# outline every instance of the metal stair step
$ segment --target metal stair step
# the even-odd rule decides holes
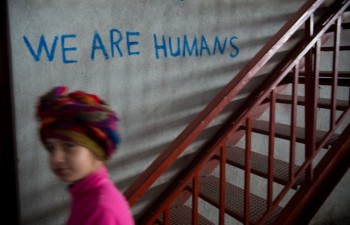
[[[334,75],[333,74],[331,71],[321,71],[319,74],[319,85],[325,85],[329,86],[333,84],[333,79],[332,79]],[[350,85],[350,72],[348,71],[339,71],[338,73],[337,86],[342,86],[349,87]],[[299,74],[299,77],[298,82],[301,84],[305,84],[305,72],[301,71]],[[289,75],[284,78],[284,80],[283,84],[288,84],[292,82],[293,78],[292,79],[293,73],[289,73]]]
[[[332,78],[334,76],[332,71],[320,71],[319,73],[319,77],[328,78]],[[350,72],[348,71],[339,71],[338,74],[338,78],[350,78]],[[300,77],[305,77],[305,73],[304,71],[300,71],[299,76]],[[287,75],[290,76],[294,75],[293,74],[293,72],[291,72]]]
[[[226,183],[225,192],[225,212],[239,221],[244,222],[244,190],[230,183]],[[217,177],[210,175],[211,176],[200,177],[199,182],[199,196],[206,201],[215,206],[219,208],[219,201],[220,191],[219,187],[220,181]],[[267,204],[266,200],[258,196],[251,193],[250,196],[250,205],[251,207],[250,212],[250,216],[251,224],[255,224],[262,216],[266,212],[267,208]],[[277,207],[274,211],[271,217],[269,217],[269,220],[273,220],[283,208]],[[189,190],[192,190],[192,184],[188,185]]]
[[[170,209],[170,224],[173,225],[192,225],[192,208],[191,208],[187,206],[183,205],[181,206],[177,206]],[[215,224],[201,215],[199,215],[198,218],[198,224],[203,225],[213,225]],[[163,215],[157,220],[157,224],[164,224]]]
[[[342,29],[345,30],[349,30],[350,28],[350,22],[343,22],[341,25]],[[330,27],[326,32],[326,33],[333,32],[334,32],[335,28],[335,25],[334,25],[330,26]]]
[[[327,46],[325,47],[321,47],[321,51],[334,51],[334,48],[331,46]],[[350,50],[350,46],[340,46],[339,49],[341,51],[348,51]]]
[[[291,129],[290,125],[279,123],[275,123],[275,136],[278,138],[289,140],[290,139],[290,135]],[[269,135],[269,122],[267,121],[258,120],[254,120],[252,124],[252,131],[258,133],[266,135]],[[305,129],[301,127],[296,127],[296,141],[300,143],[305,143]],[[316,133],[316,142],[319,143],[321,142],[327,133],[327,132],[319,130],[317,130]],[[332,145],[339,135],[338,134],[334,134],[329,140],[325,147]],[[242,125],[243,130],[245,127],[245,125]]]
[[[290,95],[288,95],[278,94],[276,100],[278,103],[291,104],[292,100],[292,96]],[[319,108],[323,108],[330,109],[331,107],[331,101],[330,99],[322,98],[318,98],[318,106]],[[336,109],[338,110],[345,111],[349,106],[349,101],[343,100],[337,100],[336,103]],[[300,105],[304,105],[305,107],[305,97],[303,96],[298,96],[297,101],[299,106]]]
[[[252,151],[251,156],[251,172],[259,176],[266,178],[268,177],[268,156]],[[289,163],[278,159],[274,159],[274,166],[273,164],[274,172],[274,181],[279,184],[286,185],[289,180]],[[245,149],[238,147],[228,147],[227,152],[227,163],[231,165],[239,168],[245,170]],[[293,188],[296,188],[304,182],[304,176],[296,181],[296,186]],[[299,170],[300,166],[294,165],[294,171]],[[218,157],[220,156],[215,156]]]
[[[339,77],[337,80],[337,84],[338,86],[349,87],[350,85],[350,79],[347,77]],[[333,83],[333,79],[328,77],[320,77],[318,83],[320,85],[331,86]],[[299,83],[301,84],[305,84],[305,77],[300,77],[299,79]]]

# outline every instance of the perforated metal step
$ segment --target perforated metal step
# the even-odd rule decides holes
[[[278,94],[276,100],[278,103],[291,104],[292,100],[292,96],[290,95],[286,95]],[[318,106],[319,108],[323,108],[330,109],[331,107],[331,101],[330,99],[322,98],[318,98]],[[349,102],[345,100],[337,100],[336,105],[336,109],[341,111],[345,111],[349,106]],[[298,104],[299,105],[304,105],[305,107],[305,98],[304,96],[300,96],[297,98]]]
[[[350,86],[350,79],[347,77],[339,77],[337,80],[337,86],[348,87]],[[320,77],[318,81],[319,86],[320,85],[331,86],[333,84],[333,80],[328,77],[324,77]],[[306,80],[305,77],[299,77],[299,84],[305,84]],[[321,76],[321,74],[319,75]]]
[[[334,51],[334,49],[331,45],[330,47],[326,46],[328,47],[321,47],[321,51]],[[349,51],[350,50],[350,46],[340,46],[339,49],[341,51]]]
[[[183,206],[179,206],[175,207],[170,210],[170,224],[173,225],[192,225],[192,209],[184,205]],[[215,224],[201,215],[199,215],[198,220],[198,224],[201,225],[213,225]],[[163,214],[158,220],[156,224],[162,225],[163,224],[164,224],[163,218]]]
[[[253,152],[251,154],[251,172],[259,176],[266,178],[268,177],[268,156],[259,153]],[[237,147],[228,147],[227,152],[227,163],[231,165],[239,168],[245,170],[245,149]],[[289,177],[289,164],[286,162],[278,159],[274,159],[274,181],[284,185],[288,183]],[[305,178],[301,178],[297,180],[295,188],[303,183],[304,179]],[[294,171],[297,171],[300,167],[296,165],[294,167]]]
[[[279,123],[275,123],[275,136],[278,138],[285,139],[289,140],[290,138],[291,129],[289,125]],[[270,134],[269,133],[269,122],[260,120],[254,120],[252,124],[252,131],[258,133],[266,135]],[[300,143],[305,143],[305,129],[301,127],[296,127],[296,141]],[[316,130],[316,142],[319,143],[323,140],[327,132],[318,130],[317,132]],[[340,136],[336,134],[331,137],[326,145],[326,147],[333,144],[336,139]],[[242,124],[242,128],[246,127]]]
[[[350,29],[350,22],[343,22],[341,26],[342,28],[342,29],[346,30]],[[334,32],[335,28],[335,25],[333,25],[325,32]]]
[[[226,209],[225,212],[231,216],[244,223],[244,190],[229,183],[226,183],[225,196]],[[219,184],[220,180],[216,177],[212,176],[207,176],[205,177],[200,177],[199,182],[199,196],[211,204],[217,207],[219,206],[219,194],[220,196]],[[251,224],[255,224],[261,217],[266,211],[266,200],[254,194],[250,194],[250,206],[251,204],[250,214]],[[282,209],[281,207],[277,207],[270,218],[272,221]],[[192,184],[190,184],[188,188],[192,191]]]

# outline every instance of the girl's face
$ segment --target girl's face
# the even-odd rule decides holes
[[[94,172],[102,166],[104,162],[98,159],[89,149],[71,142],[68,142],[60,139],[52,138],[47,138],[44,144],[46,148],[49,153],[49,161],[51,169],[61,180],[66,182],[73,183],[82,179]]]

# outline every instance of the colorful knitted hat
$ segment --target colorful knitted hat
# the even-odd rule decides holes
[[[68,88],[64,86],[57,86],[40,98],[37,108],[36,115],[37,119],[40,123],[40,136],[42,141],[49,137],[54,138],[58,138],[78,144],[88,148],[98,156],[107,159],[114,153],[119,142],[118,128],[117,126],[118,118],[115,112],[102,100],[96,95],[78,91],[67,93]]]

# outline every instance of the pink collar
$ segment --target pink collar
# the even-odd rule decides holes
[[[103,182],[105,180],[109,178],[109,176],[107,168],[104,166],[103,166],[88,176],[77,182],[71,185],[70,185],[68,189],[72,196],[79,196],[86,191],[93,189],[96,187],[100,186]]]

